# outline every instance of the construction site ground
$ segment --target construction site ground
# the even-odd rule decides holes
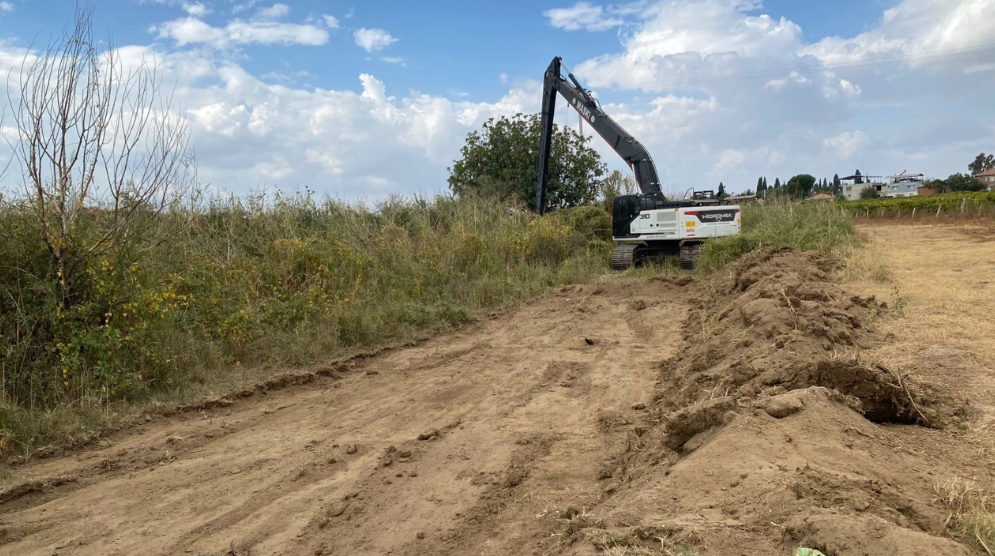
[[[870,223],[860,226],[871,242],[848,264],[814,254],[765,249],[716,278],[607,276],[600,283],[561,288],[529,305],[408,347],[301,371],[220,400],[155,416],[111,435],[98,445],[16,466],[0,485],[0,555],[265,555],[572,554],[792,555],[797,547],[817,548],[829,556],[986,554],[984,546],[958,528],[945,497],[955,485],[995,486],[992,421],[995,393],[995,225],[982,223],[937,226]]]

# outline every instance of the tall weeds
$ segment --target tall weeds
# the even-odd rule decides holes
[[[748,252],[764,245],[786,246],[801,250],[818,250],[824,253],[840,254],[849,252],[860,243],[851,217],[845,213],[835,203],[800,203],[776,201],[761,205],[747,205],[743,207],[742,219],[743,229],[740,235],[712,240],[705,244],[699,266],[705,271],[713,271],[721,268]]]
[[[330,355],[380,346],[437,328],[465,324],[480,310],[508,306],[558,284],[584,281],[606,269],[610,244],[603,240],[603,219],[592,219],[581,208],[540,218],[485,199],[388,199],[372,210],[331,200],[318,201],[306,193],[266,200],[261,197],[216,199],[195,209],[176,207],[157,222],[175,240],[154,246],[142,262],[110,251],[81,271],[80,302],[67,312],[57,302],[58,272],[30,220],[11,203],[0,214],[0,227],[20,234],[25,241],[0,243],[0,366],[2,374],[0,409],[0,451],[25,450],[45,438],[46,430],[34,430],[24,411],[63,424],[65,407],[77,407],[81,414],[111,404],[180,395],[217,374],[248,367],[302,365]]]

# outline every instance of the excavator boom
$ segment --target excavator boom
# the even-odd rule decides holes
[[[656,168],[648,151],[630,134],[604,112],[597,101],[578,82],[571,73],[566,80],[561,74],[562,57],[554,57],[545,73],[542,100],[540,153],[537,189],[536,210],[541,215],[546,207],[546,190],[557,93],[563,96],[566,100],[590,125],[627,163],[633,171],[638,185],[644,195],[655,197],[658,202],[666,201],[661,188]]]

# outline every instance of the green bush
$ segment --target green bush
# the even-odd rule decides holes
[[[599,206],[586,205],[578,207],[559,210],[553,213],[556,217],[564,219],[573,229],[589,239],[611,240],[611,219],[609,213]]]

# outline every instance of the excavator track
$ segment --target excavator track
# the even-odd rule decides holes
[[[697,258],[701,255],[702,245],[701,243],[687,243],[680,246],[679,257],[679,265],[681,269],[690,270],[694,269]]]
[[[633,244],[622,244],[615,247],[611,254],[611,265],[613,270],[625,270],[633,267],[635,263],[635,252],[639,245]]]

